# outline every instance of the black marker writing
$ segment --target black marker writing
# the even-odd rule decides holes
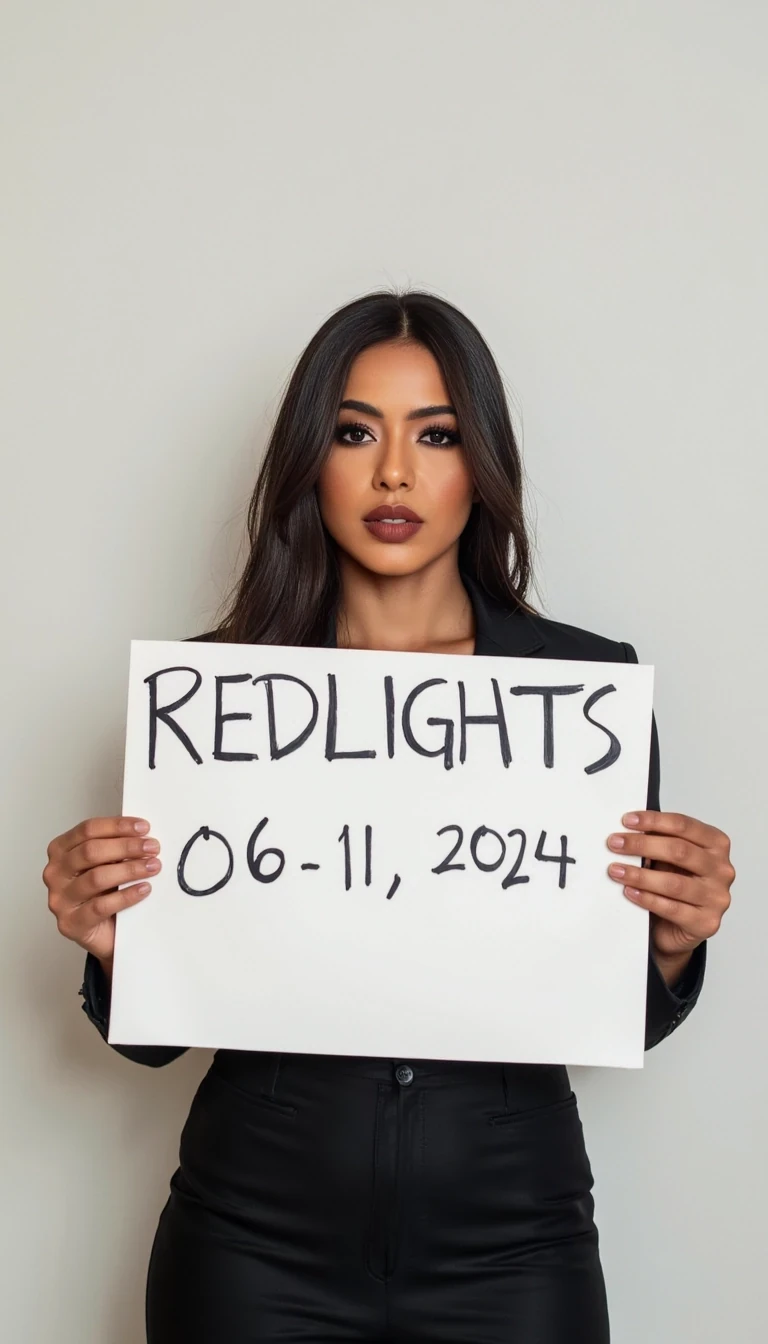
[[[512,759],[508,733],[507,729],[499,686],[496,678],[490,678],[497,712],[493,715],[468,715],[466,711],[466,695],[464,682],[458,681],[460,713],[460,741],[459,758],[461,763],[466,762],[466,729],[468,724],[496,724],[498,729],[501,757],[504,768],[508,767]]]
[[[232,846],[221,832],[202,825],[184,846],[177,867],[178,884],[183,892],[196,897],[208,895],[219,890],[229,882],[234,870],[234,858]],[[506,831],[506,839],[499,830],[482,824],[475,828],[469,839],[469,852],[472,863],[479,872],[492,873],[499,870],[508,856],[507,840],[517,839],[518,843],[512,866],[499,883],[502,890],[530,882],[530,875],[520,873],[527,842],[526,832],[519,827]],[[198,840],[214,838],[223,843],[228,857],[227,871],[219,881],[207,888],[195,888],[186,880],[185,869],[191,851]],[[251,877],[261,884],[271,884],[281,876],[287,867],[286,853],[280,848],[271,845],[256,852],[256,846],[270,818],[263,816],[251,833],[246,844],[246,862]],[[363,829],[364,861],[362,866],[354,859],[359,850],[353,840],[352,829],[347,822],[336,839],[343,846],[343,879],[346,892],[362,884],[367,888],[372,885],[373,826],[366,823]],[[436,831],[437,838],[453,831],[456,838],[448,852],[430,871],[436,875],[465,870],[468,864],[456,858],[464,843],[464,826],[452,822]],[[568,867],[577,861],[568,852],[568,836],[561,834],[559,854],[545,853],[547,830],[541,830],[535,851],[535,859],[542,863],[558,863],[558,886],[564,889]],[[386,899],[390,900],[401,884],[401,874],[395,874],[386,893]],[[318,863],[305,861],[298,865],[300,871],[320,869]],[[421,856],[423,846],[418,848],[417,855]]]
[[[319,712],[319,701],[312,687],[300,678],[285,673],[271,673],[253,677],[253,685],[264,682],[267,697],[268,724],[271,760],[278,759],[295,751],[309,738],[317,723]],[[309,722],[299,734],[283,747],[278,746],[273,684],[276,681],[288,681],[301,686],[307,691],[312,703],[312,712]]]
[[[178,666],[158,670],[144,679],[149,688],[148,746],[149,750],[148,762],[150,770],[155,768],[157,725],[158,719],[166,724],[182,743],[196,764],[202,764],[202,758],[196,750],[188,736],[172,717],[172,712],[186,704],[197,691],[202,683],[202,673],[191,667]],[[195,680],[190,690],[173,703],[160,707],[158,703],[158,680],[167,673],[180,672],[190,672]]]
[[[223,713],[223,684],[228,683],[239,683],[251,680],[249,672],[240,674],[216,675],[215,679],[216,689],[216,707],[214,748],[213,757],[218,760],[251,760],[258,759],[256,753],[236,752],[226,752],[222,750],[223,728],[225,722],[231,720],[249,720],[253,717],[250,712],[237,712]]]
[[[263,883],[271,883],[279,877],[285,866],[285,855],[283,851],[274,847],[266,848],[257,854],[255,852],[255,846],[261,832],[269,819],[265,816],[257,825],[249,838],[247,849],[247,864],[252,877]],[[277,867],[270,871],[264,871],[262,864],[268,855],[277,855]]]
[[[510,730],[497,678],[487,679],[494,712],[470,712],[469,697],[479,694],[479,687],[457,680],[451,687],[445,677],[430,678],[412,686],[401,702],[392,675],[384,676],[377,692],[381,699],[372,703],[381,717],[377,726],[386,744],[386,756],[391,761],[405,748],[426,758],[442,758],[444,770],[466,764],[472,753],[470,728],[491,727],[498,745],[498,761],[506,770],[513,761]],[[256,715],[250,710],[224,710],[228,687],[250,682],[253,687],[264,684],[270,760],[277,761],[298,751],[316,731],[321,713],[321,698],[307,681],[287,673],[273,672],[254,676],[245,672],[216,676],[211,758],[218,762],[259,762],[258,753],[248,750],[234,750],[232,739],[224,750],[225,725],[240,722],[250,722]],[[148,689],[147,724],[149,769],[156,769],[159,724],[167,726],[195,764],[203,764],[203,757],[175,717],[202,686],[202,674],[191,666],[162,668],[144,679]],[[327,673],[324,757],[331,764],[346,760],[374,760],[378,754],[376,746],[340,747],[338,738],[343,734],[344,716],[336,674]],[[542,759],[545,769],[555,767],[555,697],[572,696],[585,691],[584,684],[564,685],[519,685],[508,687],[511,696],[540,696],[543,716]],[[287,741],[279,739],[279,682],[292,683],[306,693],[308,714],[303,728]],[[608,737],[608,751],[583,769],[589,776],[613,766],[622,752],[618,736],[590,712],[599,700],[617,688],[608,683],[588,694],[582,707],[585,719]],[[450,694],[456,695],[456,714],[426,715],[426,726],[439,732],[425,743],[413,724],[418,707],[425,711],[430,701],[438,697],[441,707]],[[160,679],[168,673],[189,672],[193,682],[185,693],[167,704],[160,703]]]
[[[194,896],[206,896],[220,889],[226,885],[232,875],[234,868],[234,857],[232,849],[226,838],[219,832],[202,826],[186,843],[181,853],[177,867],[177,879],[180,887],[187,894]],[[201,889],[194,889],[187,884],[185,876],[186,863],[190,852],[197,841],[201,838],[207,841],[212,837],[218,839],[226,848],[228,855],[228,867],[224,876],[216,883],[209,888]]]
[[[606,694],[616,690],[615,685],[609,684],[598,689],[589,696],[583,707],[583,712],[586,719],[608,736],[610,743],[607,753],[597,761],[585,767],[585,773],[592,774],[609,767],[618,759],[621,752],[621,744],[613,732],[603,724],[592,718],[589,712],[593,705]]]
[[[426,757],[444,756],[445,770],[453,768],[454,723],[450,720],[431,717],[427,719],[428,726],[442,726],[445,730],[443,744],[434,749],[428,749],[418,742],[411,727],[411,711],[417,697],[431,686],[448,684],[445,678],[434,678],[421,683],[412,689],[405,701],[402,716],[402,728],[404,737],[411,749]]]
[[[543,699],[544,723],[544,766],[551,769],[554,764],[554,713],[553,708],[555,695],[570,695],[583,690],[584,685],[574,685],[570,686],[525,686],[509,687],[512,695],[541,695]]]
[[[336,746],[338,719],[338,708],[336,678],[334,674],[328,672],[329,706],[328,710],[325,755],[327,760],[357,758],[373,758],[377,755],[374,749],[364,749],[356,751],[337,751]]]
[[[384,681],[386,716],[387,750],[388,758],[393,759],[395,752],[395,702],[392,676],[386,675]]]

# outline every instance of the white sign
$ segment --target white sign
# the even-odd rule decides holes
[[[609,832],[622,829],[622,813],[646,805],[654,668],[635,664],[174,641],[131,641],[123,813],[145,817],[161,846],[162,869],[148,898],[118,915],[109,1042],[415,1058],[643,1066],[648,917],[607,874]]]

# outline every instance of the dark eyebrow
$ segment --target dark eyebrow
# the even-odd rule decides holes
[[[433,405],[410,411],[406,416],[406,420],[412,420],[430,417],[440,414],[447,414],[456,415],[455,409],[450,405]],[[383,412],[369,403],[352,399],[348,399],[341,402],[340,409],[356,410],[374,417],[383,418]]]

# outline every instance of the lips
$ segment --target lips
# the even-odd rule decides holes
[[[382,542],[389,543],[402,543],[417,533],[423,524],[423,519],[411,509],[404,505],[381,505],[370,511],[363,520],[368,532]]]
[[[420,523],[424,520],[411,509],[404,505],[398,504],[396,505],[382,505],[370,511],[364,518],[364,522],[375,522],[392,519],[403,519],[409,522]]]

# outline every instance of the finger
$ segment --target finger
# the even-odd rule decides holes
[[[146,855],[159,853],[160,843],[153,837],[144,838],[135,835],[106,839],[87,839],[65,852],[59,861],[59,871],[62,877],[68,881],[84,872],[101,865],[115,863],[133,858],[138,859]],[[113,881],[108,885],[116,885]]]
[[[64,891],[62,904],[66,907],[74,908],[85,904],[125,883],[145,880],[160,871],[162,864],[159,858],[149,856],[145,859],[127,861],[123,863],[102,865],[89,870],[75,878]]]
[[[633,829],[679,836],[699,846],[719,852],[728,852],[730,848],[730,839],[726,834],[717,828],[684,814],[672,812],[647,810],[634,813],[626,813],[622,818],[622,825]]]
[[[146,898],[151,892],[151,884],[146,882],[132,884],[119,891],[108,892],[71,910],[60,918],[58,926],[61,933],[77,942],[83,942],[93,929],[122,910],[135,905]]]
[[[643,906],[643,910],[649,910],[660,919],[665,919],[687,933],[702,938],[706,935],[698,932],[702,922],[701,907],[692,905],[684,900],[674,900],[669,896],[660,895],[658,891],[645,891],[641,888],[626,886],[623,894],[636,906]]]
[[[706,900],[706,892],[704,886],[697,878],[674,872],[612,863],[608,868],[608,873],[615,881],[625,883],[633,888],[655,893],[672,899],[695,905],[702,906]]]
[[[688,841],[672,835],[666,836],[641,833],[616,833],[608,837],[608,847],[624,855],[638,855],[644,858],[665,861],[700,876],[708,876],[714,869],[718,861],[710,851]]]
[[[48,845],[48,859],[57,858],[85,840],[129,835],[146,834],[150,828],[149,822],[142,818],[131,816],[112,816],[86,819],[69,830],[54,838]]]
[[[711,913],[689,903],[675,900],[660,894],[635,887],[627,886],[623,889],[628,900],[680,929],[691,936],[700,939],[708,938],[719,928],[719,919],[716,924]]]

